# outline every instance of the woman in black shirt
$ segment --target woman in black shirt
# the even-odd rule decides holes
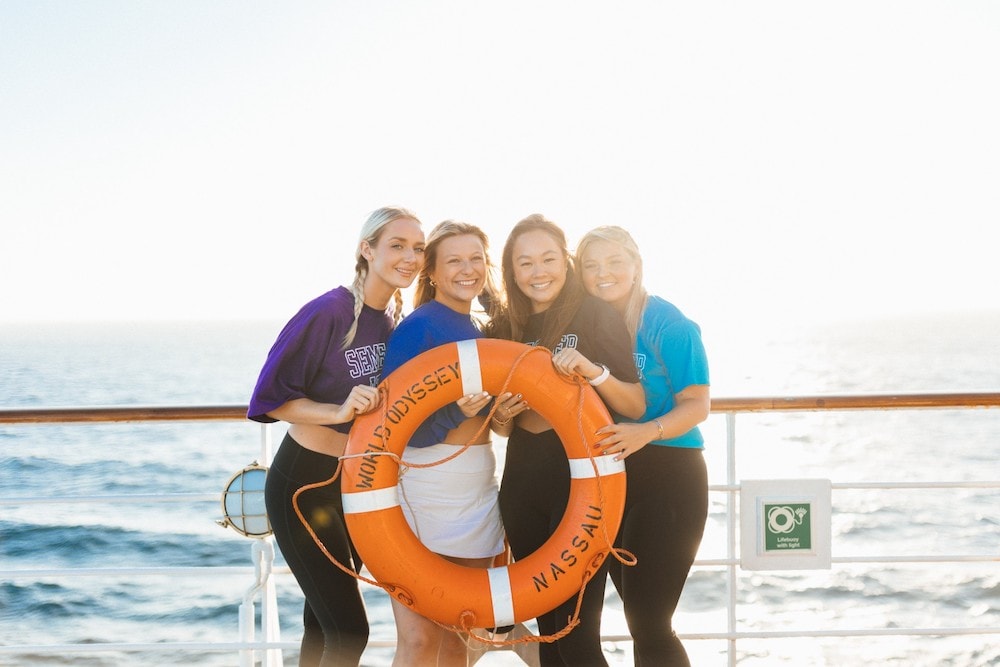
[[[491,324],[488,335],[546,347],[553,352],[553,365],[560,373],[587,377],[611,412],[637,419],[645,410],[644,394],[633,362],[631,340],[620,314],[608,304],[583,292],[562,229],[537,213],[519,222],[508,236],[502,255],[502,269],[507,305]],[[517,396],[501,397],[492,428],[508,438],[505,466],[500,492],[500,509],[514,560],[529,556],[553,534],[564,513],[569,495],[570,479],[568,462],[561,441],[549,423]],[[608,561],[588,584],[580,614],[580,625],[559,641],[538,646],[542,666],[571,666],[607,665],[600,646],[600,626]],[[562,629],[576,608],[575,596],[537,619],[541,635],[552,635]]]

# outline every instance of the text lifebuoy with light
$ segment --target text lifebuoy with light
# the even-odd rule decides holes
[[[509,341],[481,339],[446,344],[423,353],[394,371],[382,384],[384,405],[379,409],[356,419],[351,431],[343,464],[341,488],[347,526],[364,563],[377,581],[399,599],[426,617],[451,626],[477,628],[510,625],[537,617],[578,593],[582,584],[602,563],[619,528],[625,499],[625,466],[610,456],[594,456],[595,432],[612,421],[603,403],[591,387],[556,373],[547,350]],[[506,390],[522,394],[530,406],[553,425],[564,445],[570,465],[571,482],[568,506],[554,534],[533,555],[506,566],[482,569],[461,566],[442,559],[422,545],[407,524],[399,504],[397,488],[399,467],[395,458],[381,454],[388,451],[400,456],[416,428],[433,412],[467,394],[484,391],[497,395],[509,378]]]

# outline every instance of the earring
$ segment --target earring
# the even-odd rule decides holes
[[[431,280],[429,282],[430,286],[435,287],[437,286],[437,283],[435,281]]]

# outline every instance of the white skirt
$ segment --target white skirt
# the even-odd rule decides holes
[[[440,555],[463,558],[486,558],[502,553],[504,549],[504,533],[498,505],[499,484],[496,475],[496,458],[491,444],[469,446],[464,452],[446,463],[425,468],[406,468],[399,482],[400,504],[407,522],[414,533],[429,550]],[[463,446],[443,443],[421,448],[407,447],[401,456],[405,463],[426,464],[441,460],[461,450]]]

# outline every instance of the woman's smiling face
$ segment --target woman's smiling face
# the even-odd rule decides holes
[[[394,220],[386,225],[374,246],[363,241],[363,254],[368,259],[370,273],[390,289],[404,289],[410,286],[423,266],[425,241],[423,232],[418,221],[405,217]]]
[[[470,234],[459,234],[442,239],[437,249],[434,268],[429,275],[435,286],[435,299],[455,311],[468,313],[471,309],[471,303],[484,289],[487,271],[486,253],[482,242],[477,236]]]
[[[512,247],[512,255],[515,284],[530,300],[533,313],[539,313],[548,309],[559,295],[566,282],[568,266],[565,254],[555,238],[542,230],[533,230],[521,234],[515,241]]]
[[[621,310],[627,305],[633,287],[636,281],[636,267],[631,258],[619,244],[603,240],[597,240],[587,244],[583,253],[579,258],[579,269],[582,282],[587,292],[615,306]]]

